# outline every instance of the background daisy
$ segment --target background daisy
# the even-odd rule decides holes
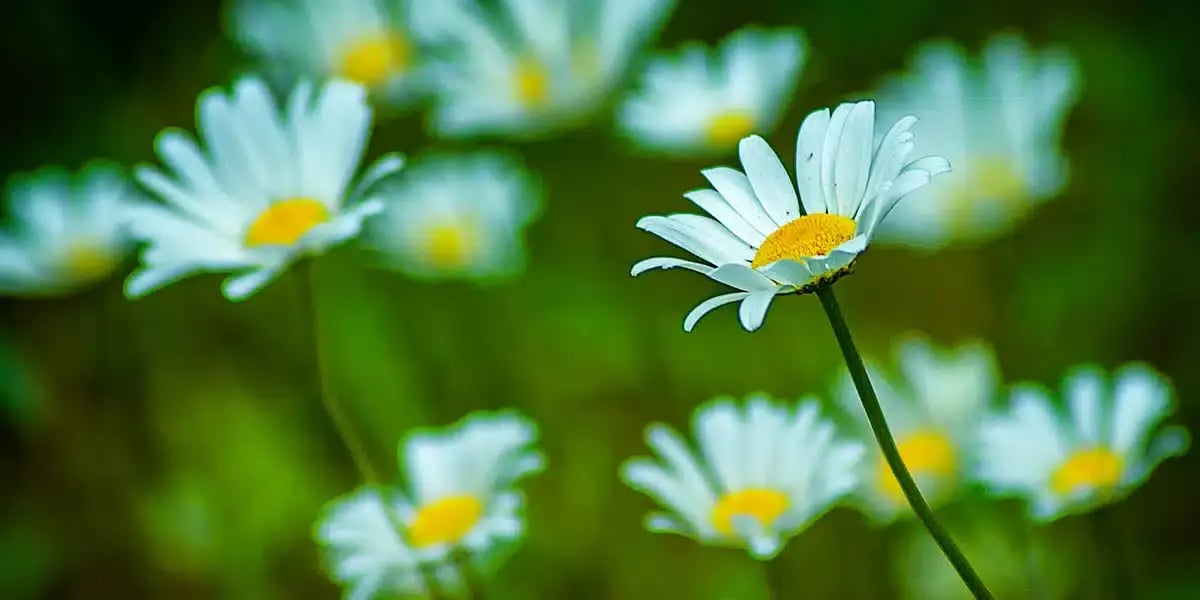
[[[805,36],[797,29],[770,30],[748,26],[733,33],[712,50],[699,43],[688,44],[676,53],[659,56],[649,61],[640,75],[638,91],[623,103],[618,122],[623,134],[645,148],[674,154],[705,153],[731,149],[744,137],[753,133],[766,134],[772,130],[787,105],[806,60],[807,48]]]
[[[865,450],[860,443],[835,439],[834,424],[822,417],[816,401],[804,400],[793,410],[760,395],[752,395],[740,406],[731,398],[719,398],[695,411],[693,430],[699,448],[697,455],[673,429],[660,424],[649,426],[645,438],[659,459],[637,458],[626,461],[621,471],[624,482],[651,497],[670,512],[650,513],[645,525],[652,532],[674,533],[691,537],[702,543],[746,548],[757,559],[772,559],[787,541],[822,515],[857,484],[856,467]]]
[[[635,53],[656,33],[674,4],[674,0],[499,0],[497,10],[488,11],[476,0],[422,0],[419,28],[444,57],[431,68],[436,95],[431,124],[436,134],[448,137],[491,135],[526,137],[542,135],[586,118],[603,102],[628,66]]]
[[[525,264],[524,230],[540,213],[542,192],[534,177],[526,172],[518,159],[506,153],[481,152],[462,155],[435,155],[418,161],[407,169],[384,193],[387,201],[385,211],[368,225],[365,242],[381,253],[387,264],[409,275],[430,279],[466,279],[486,281],[509,277],[521,271]]]
[[[959,491],[975,461],[978,428],[984,414],[995,397],[1000,383],[995,361],[990,350],[981,344],[972,344],[946,349],[935,347],[925,338],[912,336],[897,345],[896,364],[899,378],[871,365],[871,379],[903,460],[926,500],[932,505],[947,501]],[[896,479],[881,454],[877,451],[870,459],[864,461],[861,484],[856,494],[869,516],[881,523],[912,513]],[[836,387],[836,394],[845,410],[854,420],[859,438],[873,447],[874,438],[863,413],[857,392],[846,372]]]
[[[1097,505],[1118,500],[1142,483],[1163,459],[1184,453],[1190,440],[1183,427],[1159,427],[1160,422],[1172,413],[1172,391],[1164,378],[1145,365],[1133,364],[1120,367],[1110,380],[1096,367],[1079,367],[1064,379],[1063,389],[1066,411],[1057,410],[1046,390],[1027,384],[1013,388],[1010,407],[989,417],[981,429],[978,478],[993,494],[1019,497],[1027,502],[1031,516],[1045,522],[1069,514],[1089,510]]]
[[[417,46],[417,37],[409,28],[410,0],[236,0],[230,9],[230,26],[235,36],[261,63],[266,70],[276,75],[287,88],[298,79],[312,76],[318,79],[343,78],[359,83],[392,104],[410,100],[423,90],[420,69],[421,52]]]
[[[927,123],[916,143],[918,152],[942,152],[954,166],[954,172],[940,185],[931,187],[900,207],[879,233],[888,241],[927,247],[985,240],[1005,232],[1039,204],[1058,194],[1068,180],[1067,160],[1061,150],[1060,138],[1067,115],[1077,98],[1080,78],[1074,58],[1062,49],[1033,50],[1016,34],[995,35],[985,46],[980,59],[968,58],[960,47],[945,41],[930,42],[919,49],[908,72],[886,80],[877,96],[881,116],[887,120],[912,113]]]
[[[305,254],[316,254],[357,235],[365,218],[382,211],[382,202],[372,196],[373,186],[402,167],[402,160],[393,154],[381,159],[354,181],[369,134],[371,115],[363,87],[338,80],[317,88],[302,82],[291,93],[282,116],[261,79],[251,77],[240,80],[229,94],[217,89],[204,92],[197,102],[198,127],[203,137],[203,150],[190,135],[175,129],[164,130],[156,139],[156,151],[169,170],[146,166],[137,169],[137,179],[164,202],[159,205],[144,205],[134,213],[130,223],[135,235],[147,243],[141,255],[141,267],[126,282],[126,295],[137,298],[189,275],[207,271],[237,273],[225,281],[222,290],[229,300],[244,299],[271,281],[292,262]]]
[[[73,175],[60,168],[47,168],[25,175],[11,176],[7,185],[8,224],[5,231],[0,231],[0,294],[22,296],[43,296],[65,294],[107,278],[120,266],[133,248],[125,224],[130,210],[141,198],[117,167],[108,163],[94,162]]]

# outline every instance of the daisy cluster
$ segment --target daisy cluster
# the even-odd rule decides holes
[[[614,133],[640,152],[679,157],[736,156],[741,167],[715,166],[700,172],[707,184],[683,194],[702,212],[645,216],[636,225],[692,257],[656,256],[634,264],[633,276],[661,268],[691,271],[733,289],[697,304],[682,320],[686,332],[717,308],[734,303],[743,329],[758,330],[778,297],[829,291],[876,241],[937,248],[996,237],[1064,187],[1069,169],[1058,138],[1079,86],[1074,60],[1063,49],[1035,50],[1011,33],[989,39],[978,61],[950,42],[934,41],[918,49],[908,71],[885,79],[871,98],[810,111],[800,123],[788,165],[765,139],[785,119],[812,49],[799,28],[742,27],[714,45],[692,42],[657,53],[648,50],[677,3],[666,0],[235,0],[227,14],[230,34],[253,61],[255,71],[198,96],[194,131],[167,127],[153,141],[159,164],[136,166],[130,177],[109,162],[87,164],[75,175],[56,167],[9,179],[10,232],[0,233],[0,292],[44,296],[72,293],[118,274],[133,251],[141,254],[123,286],[126,297],[141,298],[194,275],[223,273],[222,294],[233,302],[249,298],[301,261],[356,242],[377,264],[417,280],[501,281],[519,276],[528,260],[524,234],[543,211],[543,185],[514,148],[423,152],[410,162],[398,152],[368,153],[375,122],[420,109],[433,139],[525,140],[548,137],[611,114]],[[1032,520],[1048,521],[1118,500],[1144,482],[1160,461],[1187,449],[1187,432],[1161,423],[1172,413],[1173,396],[1167,380],[1146,364],[1129,364],[1109,375],[1090,366],[1070,371],[1059,394],[1025,383],[1004,394],[993,354],[982,343],[945,350],[917,338],[900,344],[894,366],[868,365],[901,459],[932,504],[951,502],[969,490],[1022,500]],[[621,470],[623,480],[664,507],[646,518],[646,527],[772,559],[790,539],[837,505],[851,503],[881,525],[911,513],[901,486],[877,449],[849,379],[839,379],[827,395],[788,404],[763,395],[715,399],[694,411],[693,444],[667,425],[652,425],[645,437],[655,456],[630,459]],[[524,479],[545,468],[535,423],[513,411],[471,414],[452,426],[411,432],[400,441],[401,484],[371,482],[328,504],[314,528],[330,575],[352,599],[468,593],[498,568],[525,534]]]
[[[1077,367],[1066,376],[1060,395],[1026,382],[1012,386],[1005,403],[997,402],[1004,394],[991,350],[978,343],[943,350],[920,337],[909,337],[898,346],[896,364],[887,371],[873,364],[871,374],[905,466],[934,507],[968,497],[1018,498],[1034,522],[1047,522],[1118,500],[1142,483],[1161,460],[1185,451],[1189,435],[1181,427],[1160,425],[1172,410],[1172,393],[1165,379],[1148,366],[1134,363],[1120,367],[1111,376],[1092,366]],[[833,384],[828,396],[839,410],[821,411],[822,399],[814,395],[789,404],[755,393],[742,401],[722,396],[693,412],[694,450],[674,428],[652,424],[645,439],[657,457],[627,460],[622,471],[623,480],[661,504],[666,511],[648,514],[645,524],[650,531],[685,535],[705,544],[742,548],[761,561],[773,558],[788,540],[840,503],[856,507],[879,526],[913,515],[894,476],[877,449],[848,377]]]

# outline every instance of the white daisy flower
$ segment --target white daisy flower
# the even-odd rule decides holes
[[[423,84],[417,64],[416,36],[410,31],[409,0],[239,0],[230,11],[230,26],[236,38],[269,69],[278,72],[279,78],[289,84],[301,78],[325,79],[343,78],[359,83],[390,103],[398,103],[411,99]]]
[[[424,0],[419,27],[434,45],[444,50],[449,57],[430,68],[437,96],[431,125],[441,136],[456,137],[479,135],[536,136],[565,127],[591,114],[606,98],[625,71],[635,52],[660,29],[675,0],[501,0],[494,14],[484,9],[478,0]]]
[[[444,430],[422,432],[409,436],[400,451],[409,483],[409,494],[399,507],[400,516],[407,527],[407,540],[422,560],[440,561],[458,548],[474,555],[485,554],[503,542],[515,541],[524,533],[523,494],[514,486],[521,478],[542,471],[544,456],[529,446],[536,441],[536,427],[529,421],[512,413],[477,413]]]
[[[137,179],[165,203],[140,207],[130,224],[136,235],[148,243],[141,256],[141,268],[126,281],[126,295],[138,298],[177,280],[201,272],[236,272],[224,282],[223,292],[230,300],[242,300],[267,284],[297,258],[320,253],[358,234],[364,219],[383,210],[383,203],[371,195],[376,184],[402,167],[402,158],[391,154],[375,163],[351,186],[369,136],[371,116],[363,87],[337,80],[316,88],[303,81],[292,92],[282,116],[261,79],[247,78],[239,81],[228,95],[219,90],[206,91],[198,100],[198,126],[206,149],[202,149],[190,135],[175,129],[164,130],[156,140],[157,153],[170,171],[149,167],[138,168]]]
[[[778,156],[760,136],[747,137],[738,144],[744,172],[722,166],[702,172],[714,189],[698,189],[684,195],[715,218],[691,214],[643,217],[636,225],[700,257],[704,263],[665,257],[645,259],[632,267],[635,276],[652,269],[683,267],[740,290],[701,302],[685,319],[684,329],[689,332],[703,315],[724,304],[741,301],[739,317],[748,332],[759,328],[775,295],[810,291],[847,273],[860,253],[866,249],[876,229],[900,199],[950,169],[947,160],[937,155],[910,161],[915,117],[903,117],[889,129],[878,146],[874,146],[875,103],[865,101],[813,112],[803,122],[798,133],[796,157],[797,182],[794,186]]]
[[[385,510],[399,511],[398,503],[394,501],[386,510],[377,489],[363,488],[345,497],[337,499],[328,506],[316,526],[316,538],[325,551],[327,565],[333,580],[346,588],[344,597],[348,600],[365,600],[392,595],[411,596],[428,596],[428,585],[415,551],[406,544]],[[443,564],[438,570],[444,572],[453,568]]]
[[[797,29],[766,30],[748,26],[728,36],[719,47],[711,50],[698,43],[686,45],[677,53],[657,57],[649,62],[640,78],[640,90],[624,104],[619,116],[619,125],[624,134],[649,149],[678,154],[721,151],[732,149],[744,136],[773,129],[791,96],[806,59],[806,39]]]
[[[520,271],[525,264],[524,230],[539,213],[541,206],[541,188],[518,160],[508,154],[483,152],[459,156],[447,155],[434,156],[411,165],[387,191],[389,201],[384,213],[369,224],[365,235],[368,243],[383,254],[391,266],[412,276],[430,279],[460,279],[493,280],[510,276]]]
[[[756,558],[766,560],[779,553],[786,539],[799,533],[857,485],[857,467],[865,449],[859,442],[836,440],[834,423],[822,417],[815,400],[803,400],[795,411],[775,403],[762,395],[749,396],[742,410],[732,398],[718,399],[695,411],[693,429],[699,445],[699,456],[691,451],[685,441],[670,427],[653,424],[646,432],[647,443],[660,455],[660,460],[641,457],[625,462],[621,477],[630,486],[647,494],[671,512],[649,514],[646,521],[647,530],[689,536],[704,544],[743,547]]]
[[[1059,140],[1067,113],[1076,101],[1079,84],[1078,68],[1073,58],[1061,49],[1033,51],[1015,34],[995,36],[985,47],[981,61],[971,62],[960,47],[943,41],[929,43],[918,51],[909,72],[886,81],[878,96],[881,117],[914,114],[929,123],[918,143],[917,152],[934,149],[946,155],[956,168],[943,185],[928,188],[900,207],[879,233],[881,240],[935,248],[958,242],[975,242],[993,238],[1011,227],[1038,204],[1056,195],[1067,181],[1068,165]]]
[[[124,225],[129,209],[141,199],[117,166],[97,162],[87,166],[74,176],[60,168],[49,168],[21,176],[13,176],[9,181],[7,199],[10,224],[7,231],[0,231],[0,294],[22,296],[47,296],[69,293],[108,277],[125,260],[132,249],[132,242]]]
[[[1063,390],[1067,405],[1065,415],[1054,409],[1047,391],[1031,384],[1015,386],[1008,409],[988,417],[981,428],[978,477],[994,494],[1020,497],[1029,504],[1031,517],[1046,522],[1068,514],[1084,512],[1102,504],[1117,501],[1143,482],[1162,459],[1184,453],[1188,444],[1187,431],[1180,427],[1156,427],[1173,409],[1169,383],[1149,367],[1133,363],[1117,370],[1110,387],[1100,369],[1081,366],[1066,377]]]
[[[871,368],[871,378],[902,459],[927,501],[933,505],[947,501],[960,490],[969,468],[974,464],[977,432],[984,413],[997,393],[1000,378],[992,352],[981,344],[970,344],[951,349],[938,349],[923,338],[912,337],[897,345],[899,380],[884,375],[879,369]],[[899,485],[882,454],[876,451],[872,459],[862,463],[861,485],[856,494],[865,511],[881,525],[895,518],[913,514]],[[837,384],[837,395],[845,411],[856,419],[858,437],[873,445],[874,438],[852,382],[847,372]]]

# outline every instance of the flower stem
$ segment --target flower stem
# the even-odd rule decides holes
[[[472,600],[485,600],[486,596],[485,584],[482,576],[472,563],[469,551],[464,548],[457,548],[452,555],[453,560],[457,565],[462,575],[468,596]]]
[[[975,598],[991,600],[993,596],[945,529],[936,519],[904,464],[891,433],[861,357],[856,348],[831,286],[826,285],[818,288],[816,292],[824,308],[838,342],[872,430],[888,465],[896,478],[909,504]]]
[[[313,369],[322,406],[333,424],[341,442],[350,454],[357,471],[365,484],[377,494],[385,515],[403,544],[407,546],[407,530],[392,501],[390,492],[380,479],[369,457],[364,443],[344,411],[328,377],[321,335],[322,328],[318,306],[313,264],[311,260],[296,266],[299,285],[299,298],[301,313],[301,326],[306,328],[309,345],[313,350]],[[421,569],[423,579],[431,600],[440,600],[441,596],[438,590],[435,577]]]

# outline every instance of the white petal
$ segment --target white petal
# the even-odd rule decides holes
[[[682,268],[707,275],[714,270],[712,266],[700,263],[669,257],[652,257],[640,261],[633,266],[631,270],[631,276],[637,276],[649,270],[656,269],[661,269]]]
[[[759,271],[774,281],[793,286],[801,287],[810,283],[815,279],[816,275],[810,271],[804,263],[789,259],[783,259],[760,268]]]
[[[267,285],[271,281],[277,277],[284,266],[280,265],[275,267],[267,267],[243,274],[231,276],[225,279],[222,285],[223,294],[228,300],[236,302],[243,300]]]
[[[1088,447],[1096,446],[1102,442],[1103,432],[1101,399],[1104,392],[1104,383],[1103,374],[1095,367],[1084,367],[1071,374],[1065,384],[1065,394],[1069,405],[1075,431],[1078,437],[1075,441]]]
[[[745,174],[734,169],[726,167],[717,167],[705,170],[701,173],[713,186],[716,191],[752,226],[765,236],[771,234],[777,229],[777,225],[764,209],[755,194],[754,190]]]
[[[712,271],[707,275],[712,279],[743,291],[749,292],[769,290],[773,292],[779,287],[767,277],[746,265],[737,263],[732,263],[723,265]]]
[[[820,173],[826,131],[830,122],[830,113],[828,109],[821,109],[808,115],[802,123],[797,136],[796,165],[797,183],[806,214],[825,213],[829,211],[821,186]]]
[[[765,319],[766,313],[775,295],[775,290],[755,292],[743,300],[739,308],[739,318],[744,328],[748,331],[754,331],[760,327]]]
[[[638,221],[637,226],[656,235],[713,264],[722,264],[728,262],[749,261],[753,254],[752,250],[728,231],[722,236],[709,236],[711,229],[707,231],[697,230],[693,223],[675,218],[681,215],[673,215],[672,217],[654,216],[645,217]],[[704,218],[697,215],[690,215],[699,219]]]
[[[799,217],[799,203],[791,180],[784,166],[777,155],[762,137],[751,136],[740,141],[739,152],[745,173],[756,195],[766,212],[777,225],[781,226]]]
[[[714,217],[741,239],[751,246],[756,248],[765,240],[765,236],[750,224],[715,190],[707,189],[701,189],[689,192],[683,195]]]
[[[691,332],[699,319],[714,309],[727,304],[741,300],[749,295],[745,292],[734,292],[736,293],[723,294],[706,300],[697,305],[685,318],[683,329],[687,332]]]
[[[823,193],[824,202],[830,214],[841,214],[841,208],[838,203],[835,185],[836,179],[836,165],[838,158],[838,152],[847,120],[853,109],[853,104],[844,103],[835,108],[830,118],[822,144],[823,150],[821,157],[820,172],[820,187]]]
[[[847,119],[837,150],[834,178],[834,192],[837,199],[838,214],[851,217],[858,212],[859,205],[863,199],[870,170],[873,146],[874,102],[864,101],[854,105]]]
[[[1164,378],[1145,365],[1133,364],[1121,368],[1116,374],[1113,392],[1112,443],[1114,449],[1123,454],[1135,453],[1148,437],[1150,430],[1167,415],[1170,409],[1170,389]]]

